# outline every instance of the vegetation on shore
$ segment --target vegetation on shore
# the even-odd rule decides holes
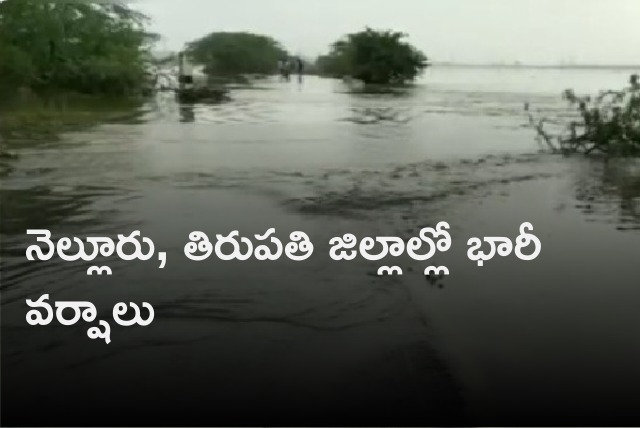
[[[19,0],[4,0],[0,6],[0,138],[6,141],[25,138],[53,137],[71,127],[86,126],[121,115],[144,94],[149,85],[149,77],[146,70],[150,56],[149,50],[156,36],[146,31],[147,17],[119,1],[102,2]]]
[[[146,84],[145,68],[149,53],[150,44],[157,37],[146,31],[147,17],[127,6],[125,2],[114,1],[106,2],[62,2],[31,0],[5,0],[0,5],[0,82],[5,92],[17,88],[26,88],[36,93],[47,93],[60,91],[95,94],[128,95],[140,93]]]
[[[367,28],[363,31],[349,34],[333,44],[329,53],[318,58],[317,67],[320,75],[339,78],[347,76],[360,80],[367,84],[403,84],[413,80],[425,70],[428,65],[426,55],[402,39],[408,36],[402,32],[388,31],[379,31]]]
[[[545,129],[545,124],[553,122],[547,118],[535,119],[530,111],[529,106],[525,104],[525,109],[529,115],[530,125],[536,130],[539,141],[544,142],[551,151],[564,154],[579,153],[599,153],[612,156],[640,156],[640,82],[638,74],[630,76],[629,85],[621,90],[612,90],[602,91],[596,96],[577,96],[573,90],[565,90],[562,97],[575,109],[576,118],[564,124],[564,131],[556,135],[549,132]]]

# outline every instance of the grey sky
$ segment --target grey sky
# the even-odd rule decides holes
[[[366,26],[409,32],[411,42],[421,49],[434,61],[495,62],[557,63],[561,61],[600,64],[640,64],[640,0],[138,0],[136,7],[149,14],[153,20],[153,28],[166,38],[159,48],[173,50],[181,48],[183,44],[212,31],[249,31],[271,35],[292,52],[312,56],[325,52],[329,44],[344,34],[362,29]]]

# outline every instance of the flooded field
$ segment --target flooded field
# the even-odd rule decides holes
[[[186,416],[206,425],[271,420],[278,424],[298,423],[311,413],[318,424],[375,425],[610,423],[617,418],[639,419],[640,379],[640,286],[640,163],[634,160],[567,158],[541,153],[522,109],[526,101],[543,117],[567,114],[559,94],[567,87],[582,93],[620,87],[628,81],[628,70],[483,69],[435,67],[416,86],[394,94],[350,94],[341,82],[307,77],[302,84],[265,80],[252,89],[233,90],[233,101],[216,105],[178,106],[169,94],[159,94],[135,119],[64,135],[59,141],[24,142],[11,147],[20,157],[5,161],[1,187],[2,277],[2,388],[12,390],[3,410],[6,423],[17,420],[24,424],[82,423],[99,413],[103,425],[116,424],[120,413],[130,415],[128,423],[180,425]],[[167,267],[159,271],[155,262],[111,262],[113,277],[87,277],[84,263],[29,262],[24,250],[36,240],[24,233],[35,228],[50,229],[55,237],[126,234],[138,229],[168,255]],[[361,259],[341,263],[329,259],[330,238],[343,235],[412,237],[442,220],[450,223],[453,248],[433,263],[448,266],[451,275],[433,284],[421,274],[426,265],[409,259],[399,261],[406,274],[400,277],[378,277],[375,272],[382,263]],[[306,262],[192,262],[183,255],[189,232],[261,234],[273,226],[282,239],[295,229],[308,233],[316,249]],[[155,307],[155,322],[146,328],[113,328],[110,345],[87,339],[85,327],[27,326],[25,299],[37,299],[45,292],[54,300],[88,300],[106,314],[116,301],[149,302]],[[480,267],[465,257],[469,237],[516,236],[523,221],[531,222],[543,245],[540,257],[532,262],[500,257]],[[19,406],[35,401],[47,419]]]

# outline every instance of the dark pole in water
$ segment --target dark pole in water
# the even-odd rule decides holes
[[[178,56],[179,63],[178,82],[179,85],[177,93],[178,100],[183,101],[193,101],[195,97],[194,88],[194,80],[192,68],[188,62],[185,51],[181,51]]]
[[[303,82],[304,66],[304,62],[299,56],[297,59],[298,77],[299,84]]]
[[[193,72],[191,67],[187,60],[185,52],[180,52],[179,55],[179,77],[178,75],[179,88],[180,92],[193,89]]]
[[[228,91],[224,88],[213,88],[208,86],[196,85],[194,71],[192,64],[190,64],[186,52],[180,52],[178,56],[179,64],[178,80],[179,86],[176,93],[177,98],[180,102],[191,103],[203,100],[214,101],[220,101],[228,99],[227,94]]]

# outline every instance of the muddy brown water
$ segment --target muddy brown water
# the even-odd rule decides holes
[[[260,88],[233,91],[233,101],[217,105],[179,106],[165,93],[143,107],[137,119],[64,135],[59,141],[22,142],[15,150],[20,158],[6,161],[2,185],[2,413],[4,425],[143,425],[298,424],[409,425],[607,423],[620,419],[637,421],[640,392],[640,165],[637,161],[566,158],[541,153],[522,111],[525,101],[549,117],[567,112],[558,95],[568,86],[584,92],[624,85],[628,72],[619,70],[470,69],[433,68],[417,86],[398,94],[352,95],[339,82],[309,77],[302,83],[260,82]],[[166,269],[159,270],[156,262],[108,261],[114,273],[111,277],[87,277],[85,263],[27,261],[24,250],[35,241],[24,234],[28,228],[47,228],[55,237],[124,234],[138,229],[169,255]],[[396,262],[406,273],[400,277],[379,277],[374,274],[382,262],[330,260],[329,239],[349,232],[359,236],[411,236],[443,219],[452,226],[453,248],[433,261],[448,267],[452,275],[432,284],[421,274],[427,264],[404,258]],[[272,226],[283,240],[294,230],[306,231],[315,245],[314,255],[305,262],[252,262],[190,261],[182,253],[190,232],[261,234]],[[149,302],[155,307],[155,321],[148,327],[112,328],[111,344],[87,339],[86,325],[33,327],[26,324],[26,299],[36,299],[46,292],[55,300],[87,300],[95,303],[103,320],[116,302]],[[541,257],[531,262],[499,257],[479,267],[465,257],[469,237],[516,236],[523,221],[530,221],[542,243]]]

